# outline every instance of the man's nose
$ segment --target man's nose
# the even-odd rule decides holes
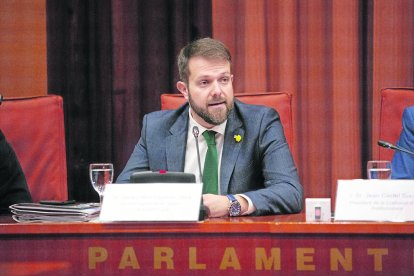
[[[219,82],[220,81],[215,80],[217,81],[214,81],[213,85],[212,89],[213,87],[212,92],[213,96],[216,96],[221,94],[222,92],[222,88]]]

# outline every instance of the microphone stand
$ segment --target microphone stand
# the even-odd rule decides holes
[[[199,130],[197,126],[194,126],[192,131],[196,142],[197,157],[198,161],[199,175],[199,182],[202,182],[202,176],[201,165],[199,149],[198,137],[199,135]]]
[[[201,184],[203,175],[202,177],[201,165],[199,149],[198,137],[199,135],[199,130],[197,126],[194,126],[192,130],[192,132],[196,142],[197,155],[199,172],[199,181]],[[201,196],[200,210],[199,215],[199,219],[200,221],[204,220],[205,217],[207,213],[205,209],[205,207],[203,203],[203,197]]]

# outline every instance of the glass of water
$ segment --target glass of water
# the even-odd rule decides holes
[[[391,177],[391,163],[390,161],[378,160],[380,161],[375,160],[373,161],[368,161],[367,165],[367,169],[368,179],[390,179]]]
[[[93,187],[99,195],[100,200],[100,204],[102,205],[103,195],[105,187],[105,185],[112,183],[113,179],[113,164],[111,163],[94,163],[89,166],[90,179]]]

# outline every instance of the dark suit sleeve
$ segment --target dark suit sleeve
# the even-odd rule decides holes
[[[259,130],[255,148],[256,154],[258,159],[256,167],[260,172],[263,183],[261,188],[249,192],[243,193],[251,199],[257,210],[253,215],[281,214],[296,213],[302,211],[303,197],[303,190],[291,152],[285,138],[283,128],[278,113],[271,109],[266,109],[256,126]],[[252,181],[259,178],[255,177]]]
[[[17,203],[28,202],[32,202],[32,200],[26,181],[25,177],[16,155],[12,148],[6,140],[2,132],[0,130],[0,212],[7,212],[10,205]]]
[[[392,173],[391,177],[394,179],[414,179],[414,156],[399,151],[395,151],[392,162]],[[403,148],[405,148],[411,151],[414,151],[414,106],[404,110],[403,115],[402,121],[403,129],[398,140],[397,145]]]
[[[146,135],[148,124],[148,115],[144,115],[143,124],[140,138],[133,151],[125,167],[121,173],[117,178],[116,183],[127,183],[130,181],[130,177],[133,172],[140,171],[149,171],[149,166],[148,155],[146,141]]]

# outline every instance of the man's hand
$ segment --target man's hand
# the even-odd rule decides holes
[[[203,204],[206,208],[208,216],[209,217],[219,217],[228,216],[229,200],[227,197],[228,196],[209,194],[204,194],[203,197]],[[241,212],[242,214],[247,211],[248,207],[248,203],[247,200],[242,197],[235,195],[236,199],[238,200],[241,205]]]

